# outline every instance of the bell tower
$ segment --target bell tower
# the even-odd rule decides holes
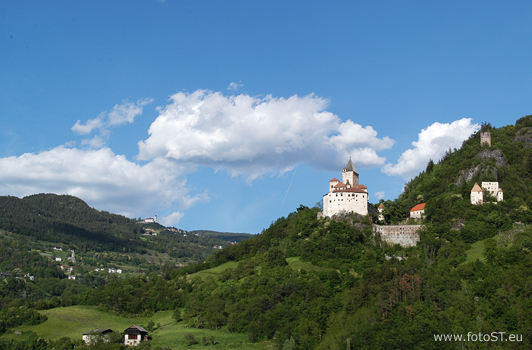
[[[343,169],[342,174],[342,182],[348,186],[349,187],[360,184],[359,183],[359,175],[356,170],[352,162],[351,157],[350,158],[345,168]]]

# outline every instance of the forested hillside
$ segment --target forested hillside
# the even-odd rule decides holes
[[[136,225],[135,221],[122,216],[99,211],[91,208],[80,199],[69,195],[40,194],[21,198],[6,196],[0,196],[0,229],[32,237],[41,240],[76,245],[79,250],[102,250],[115,251],[120,250],[133,251],[141,249],[141,241],[139,235],[143,230],[140,226]]]

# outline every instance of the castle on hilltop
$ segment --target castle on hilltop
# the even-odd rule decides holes
[[[367,192],[367,187],[359,183],[359,175],[354,166],[351,159],[351,157],[342,172],[342,181],[340,181],[335,177],[329,181],[329,192],[323,196],[323,212],[319,213],[319,217],[331,217],[342,212],[349,213],[353,212],[364,216],[368,214],[368,204],[369,196]]]

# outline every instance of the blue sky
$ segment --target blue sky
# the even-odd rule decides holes
[[[373,204],[381,198],[394,199],[401,193],[404,183],[424,169],[429,159],[439,159],[447,148],[459,146],[484,121],[500,128],[532,112],[532,3],[525,1],[503,2],[339,1],[331,3],[311,1],[144,1],[23,1],[0,1],[0,195],[22,196],[44,192],[76,194],[94,208],[136,217],[157,216],[165,224],[182,228],[257,233],[302,204],[313,207],[326,192],[329,179],[337,177],[351,156]]]

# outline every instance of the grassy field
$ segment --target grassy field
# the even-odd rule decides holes
[[[229,268],[235,268],[238,266],[238,262],[232,261],[225,263],[213,268],[197,272],[191,275],[192,276],[198,276],[205,280],[209,277],[213,277],[216,281],[219,277],[219,274],[223,271]]]
[[[294,270],[298,270],[304,269],[308,271],[328,271],[333,269],[321,267],[314,265],[310,262],[305,262],[301,261],[300,257],[290,257],[285,260],[287,261],[289,266]]]
[[[479,259],[481,261],[485,261],[485,257],[483,256],[484,250],[484,240],[480,241],[478,241],[472,244],[470,249],[466,251],[466,259],[465,263]]]
[[[478,259],[483,262],[486,261],[484,255],[485,248],[484,244],[485,240],[481,240],[476,242],[472,244],[470,249],[466,251],[466,259],[465,263],[472,261],[474,261]],[[500,244],[504,244],[504,241],[508,235],[512,235],[514,231],[509,231],[504,233],[496,235],[492,238],[496,240]]]
[[[4,334],[1,338],[5,339],[22,340],[31,331],[46,339],[58,340],[62,337],[68,337],[72,339],[81,339],[83,333],[95,329],[110,328],[117,332],[121,333],[128,327],[132,325],[146,326],[150,320],[162,326],[149,334],[152,336],[152,346],[166,346],[172,349],[177,350],[204,348],[202,344],[203,336],[207,341],[207,345],[212,349],[251,349],[264,350],[273,349],[273,345],[268,342],[250,344],[246,334],[236,333],[230,333],[224,330],[217,330],[186,328],[184,322],[176,323],[172,318],[172,311],[159,312],[150,317],[127,318],[116,316],[100,310],[93,306],[71,306],[39,311],[43,314],[48,316],[48,320],[40,325],[16,327],[12,331],[19,331],[23,334],[18,335],[11,332]],[[199,344],[191,346],[187,345],[183,336],[187,333],[192,333]],[[214,344],[210,341],[214,337]]]

